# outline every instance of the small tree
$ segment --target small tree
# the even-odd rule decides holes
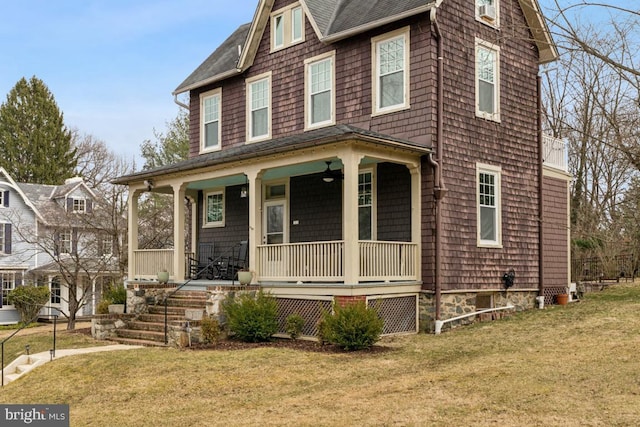
[[[49,300],[50,296],[50,292],[47,287],[25,286],[18,286],[8,294],[9,303],[13,305],[20,315],[22,324],[25,324],[35,319],[38,313],[41,309]]]

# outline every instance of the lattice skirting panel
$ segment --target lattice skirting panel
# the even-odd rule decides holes
[[[331,312],[332,308],[332,298],[328,299],[313,299],[291,298],[283,298],[277,297],[278,311],[278,315],[279,333],[286,333],[286,320],[289,315],[296,314],[300,315],[305,321],[304,327],[302,331],[303,336],[317,337],[318,331],[317,325],[321,317],[322,312],[325,311]]]
[[[562,294],[567,292],[567,291],[566,287],[558,286],[560,287],[545,287],[543,290],[543,294],[545,298],[545,302],[544,300],[545,305],[549,305],[556,304],[555,296],[559,294]]]
[[[407,295],[403,296],[383,296],[367,297],[367,306],[376,308],[381,318],[384,320],[383,335],[388,335],[404,333],[416,333],[418,329],[417,311],[418,307],[417,303],[418,295]]]

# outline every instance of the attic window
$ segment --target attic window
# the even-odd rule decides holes
[[[271,52],[277,51],[304,41],[304,13],[299,3],[295,3],[287,7],[277,10],[271,14]]]
[[[80,199],[77,198],[73,199],[73,212],[76,213],[86,213],[86,200],[84,199]]]
[[[481,22],[494,27],[498,27],[499,9],[499,0],[475,0],[476,6],[476,19]]]

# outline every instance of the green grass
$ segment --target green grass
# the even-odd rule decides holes
[[[603,292],[588,294],[583,301],[564,307],[553,306],[517,314],[499,321],[479,323],[438,335],[416,335],[387,338],[380,343],[390,351],[367,353],[317,353],[275,348],[229,351],[181,351],[170,349],[145,349],[93,354],[59,359],[8,385],[0,393],[1,403],[69,403],[72,426],[99,426],[324,425],[531,426],[635,426],[640,418],[640,371],[636,356],[640,345],[640,285],[619,284]]]

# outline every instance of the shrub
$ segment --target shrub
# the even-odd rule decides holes
[[[107,314],[109,313],[108,308],[108,306],[112,303],[111,300],[105,299],[103,298],[98,304],[96,307],[96,313],[99,314]]]
[[[208,316],[204,316],[201,321],[201,334],[202,342],[206,344],[215,343],[219,341],[222,332],[218,321]]]
[[[107,300],[110,301],[110,304],[125,304],[126,302],[127,296],[125,287],[122,284],[118,285],[111,284],[104,290],[103,295],[103,300]]]
[[[256,342],[269,341],[272,335],[276,333],[278,329],[277,314],[277,304],[274,298],[260,291],[254,296],[249,293],[242,294],[240,297],[231,297],[223,302],[222,306],[227,318],[227,326],[230,332],[234,334],[241,340],[247,342]]]
[[[51,295],[49,288],[44,286],[38,287],[28,285],[30,286],[18,286],[8,294],[8,300],[9,304],[13,305],[20,315],[22,324],[32,321],[37,315],[40,310],[49,300]]]
[[[334,344],[348,351],[365,349],[371,347],[374,343],[378,341],[383,330],[383,321],[378,315],[376,310],[367,308],[365,302],[357,302],[359,303],[344,306],[334,305],[334,314],[324,311],[318,327],[318,331],[319,339],[323,342]]]
[[[304,327],[305,321],[303,317],[296,313],[289,315],[286,319],[285,330],[290,336],[294,340],[298,338],[301,334]]]

